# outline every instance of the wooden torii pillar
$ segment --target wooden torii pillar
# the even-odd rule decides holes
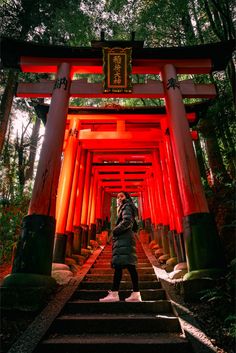
[[[164,189],[162,172],[161,170],[159,154],[157,149],[153,149],[153,170],[155,174],[157,190],[158,190],[158,194],[160,207],[161,217],[162,223],[158,225],[158,238],[160,242],[160,244],[164,249],[165,253],[167,253],[168,249],[168,245],[167,236],[169,228],[169,216],[166,203],[167,201],[165,195]]]
[[[75,118],[70,120],[69,133],[68,139],[66,145],[64,152],[64,157],[61,170],[60,177],[57,194],[56,223],[56,232],[54,244],[54,252],[53,261],[57,263],[65,263],[65,255],[67,242],[67,238],[72,236],[71,231],[67,233],[66,225],[67,227],[68,216],[70,204],[72,202],[71,198],[75,165],[77,153],[78,144],[78,140],[80,120]]]
[[[80,161],[79,172],[79,177],[78,181],[76,197],[75,206],[74,217],[73,222],[73,226],[76,227],[80,226],[81,222],[82,203],[83,201],[83,189],[85,177],[86,168],[87,150],[83,149],[82,148],[82,153]]]
[[[185,243],[189,273],[184,278],[188,279],[208,274],[211,276],[218,275],[222,270],[223,263],[222,254],[220,243],[213,217],[209,212],[208,206],[201,182],[199,170],[193,147],[191,135],[189,131],[189,126],[186,118],[186,114],[175,68],[173,64],[166,64],[162,70],[162,75],[165,92],[165,98],[168,116],[167,123],[170,133],[179,187],[181,191],[180,195],[182,202],[184,218],[184,233]]]
[[[74,170],[73,181],[69,206],[67,221],[66,227],[66,231],[73,232],[74,230],[74,224],[73,224],[75,212],[78,185],[80,174],[80,170],[81,162],[83,166],[82,156],[82,154],[84,158],[85,154],[80,143],[78,141],[78,145],[76,158]]]
[[[184,262],[186,258],[185,255],[185,250],[182,238],[183,228],[183,222],[182,224],[183,216],[183,211],[180,196],[180,191],[178,185],[174,160],[172,150],[170,138],[169,133],[167,126],[166,120],[161,120],[161,126],[163,134],[163,140],[162,147],[164,155],[165,155],[167,171],[169,180],[170,193],[172,205],[172,210],[174,218],[174,228],[171,230],[172,234],[169,234],[170,248],[170,252],[172,250],[172,255],[175,256],[174,254],[175,252],[177,256],[178,262]]]
[[[27,216],[23,220],[23,228],[21,238],[18,244],[16,253],[13,264],[12,273],[30,273],[50,276],[51,272],[52,258],[55,229],[55,214],[57,187],[60,173],[62,149],[63,145],[68,107],[71,78],[71,66],[67,63],[63,63],[59,65],[56,79],[56,83],[54,87],[45,131],[45,135],[42,147],[36,176],[33,188],[32,196]]]

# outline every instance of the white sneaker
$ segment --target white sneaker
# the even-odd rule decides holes
[[[132,292],[130,296],[124,300],[127,302],[141,302],[142,300],[140,293],[141,292]]]
[[[103,298],[100,298],[99,301],[102,302],[116,302],[120,301],[118,293],[118,291],[109,291],[107,296]]]

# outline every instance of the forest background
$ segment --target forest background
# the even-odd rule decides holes
[[[100,39],[100,31],[105,31],[105,40],[129,40],[134,30],[136,40],[144,40],[144,47],[163,47],[196,45],[235,39],[235,6],[233,0],[59,0],[0,0],[0,31],[2,36],[45,44],[73,46],[90,46],[90,40]],[[229,61],[226,71],[203,75],[180,75],[179,80],[192,79],[197,83],[216,83],[218,96],[207,105],[194,129],[198,131],[199,140],[194,142],[203,183],[211,212],[214,213],[220,237],[223,245],[227,263],[230,268],[226,287],[212,293],[206,293],[205,298],[213,306],[221,300],[220,308],[224,313],[224,328],[231,338],[236,336],[236,318],[232,310],[232,268],[235,264],[235,171],[236,167],[235,148],[236,131],[235,110],[235,55]],[[0,265],[11,261],[13,247],[19,236],[22,218],[26,215],[37,165],[37,158],[43,138],[44,126],[37,116],[34,108],[38,103],[42,103],[44,99],[23,99],[14,97],[17,82],[34,82],[40,79],[54,79],[53,75],[22,73],[12,69],[0,71],[0,225]],[[164,105],[163,99],[118,99],[70,99],[70,105],[102,106],[112,103],[130,106],[147,106]],[[133,82],[145,82],[150,78],[160,80],[159,75],[143,75],[138,77],[134,75]],[[90,82],[102,81],[102,77],[98,75],[89,75]],[[203,100],[185,99],[185,104]]]

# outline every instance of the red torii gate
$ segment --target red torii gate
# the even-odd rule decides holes
[[[117,167],[125,173],[128,167],[133,167],[130,163],[126,166],[117,165],[117,159],[120,163],[124,158],[120,148],[122,141],[122,147],[129,148],[146,148],[152,149],[157,148],[162,138],[161,130],[158,137],[157,132],[157,127],[160,128],[160,119],[163,120],[167,117],[163,115],[160,117],[155,116],[155,119],[152,124],[152,131],[147,131],[145,137],[145,132],[143,130],[139,138],[136,130],[135,137],[135,143],[133,136],[129,131],[135,131],[135,126],[129,127],[127,121],[132,116],[131,120],[135,120],[140,125],[142,121],[147,124],[148,115],[143,114],[143,116],[132,115],[111,114],[110,120],[117,119],[115,126],[111,127],[106,125],[102,120],[104,117],[98,110],[89,117],[93,120],[93,127],[96,132],[86,131],[81,130],[79,134],[79,141],[83,150],[106,150],[110,149],[110,142],[112,139],[112,148],[119,151],[119,153],[116,157],[116,163],[112,166],[109,162],[109,165],[100,164],[100,168],[104,166],[113,172]],[[80,224],[87,224],[94,223],[96,218],[100,217],[99,213],[95,213],[95,211],[93,195],[95,184],[95,177],[93,183],[93,188],[90,192],[91,201],[88,199],[89,189],[88,182],[85,189],[88,197],[80,197],[79,200],[80,205],[75,213],[74,225],[72,222],[70,224],[66,223],[66,216],[68,211],[69,201],[73,203],[73,193],[71,193],[72,182],[70,170],[73,170],[73,163],[71,164],[71,157],[73,154],[73,147],[71,150],[67,140],[68,134],[67,132],[65,145],[69,148],[66,152],[61,175],[61,181],[59,185],[58,198],[58,206],[59,212],[57,215],[57,225],[56,229],[57,239],[56,243],[57,245],[56,250],[54,253],[54,260],[60,262],[64,262],[66,242],[68,237],[69,236],[65,234],[72,231]],[[178,214],[179,208],[175,207],[175,212],[169,210],[167,215],[167,203],[170,210],[171,206],[171,200],[169,195],[168,204],[166,198],[168,197],[159,191],[159,197],[162,197],[161,204],[158,208],[154,202],[152,193],[150,195],[150,190],[155,191],[155,184],[152,183],[151,188],[149,184],[149,193],[148,200],[146,200],[150,205],[145,207],[143,211],[144,218],[151,217],[155,225],[159,224],[159,229],[161,224],[165,225],[164,229],[168,230],[169,229],[174,232],[177,231],[179,235],[183,231],[182,224],[182,218],[183,214]],[[130,191],[137,191],[134,181],[132,181],[132,185],[128,185],[127,181],[121,185],[113,186],[111,180],[109,180],[109,188],[111,189],[106,188],[106,192],[113,191],[115,186],[117,192],[122,189],[127,189]],[[77,115],[77,121],[80,120],[80,124],[89,118],[80,113],[79,118]],[[171,196],[177,206],[181,203],[176,199],[176,192]],[[109,161],[115,160],[114,158],[106,156],[100,151],[102,157]],[[160,209],[164,209],[162,218],[157,219],[157,213],[160,213]],[[103,206],[107,209],[110,209],[110,198],[108,198],[107,203]],[[69,121],[73,119],[75,124],[76,119],[76,115],[71,115]],[[97,198],[97,209],[101,208],[101,203]],[[72,138],[74,134],[70,134],[68,138],[72,139],[76,144],[76,139]],[[105,123],[109,122],[109,116],[106,114]],[[195,113],[190,113],[190,117],[193,121]],[[102,122],[102,127],[97,128],[96,125]],[[166,238],[166,234],[162,234],[163,238],[163,243]],[[178,258],[181,259],[181,254],[185,251],[181,250]],[[145,198],[146,193],[142,192],[142,199]],[[128,161],[131,162],[134,157],[130,156]],[[105,218],[110,213],[105,213],[102,218]],[[161,181],[163,185],[164,185],[162,180],[159,176],[159,185]],[[109,131],[115,127],[116,131],[111,132],[111,131]],[[156,130],[153,138],[152,138],[155,126]],[[87,176],[86,181],[90,180],[90,176]],[[148,145],[142,145],[148,140]],[[71,127],[71,123],[69,123],[68,131]],[[124,147],[124,142],[129,139]],[[172,213],[177,215],[177,217],[172,216]],[[90,174],[92,175],[92,169],[90,168]],[[136,169],[141,166],[135,165]],[[98,139],[101,142],[98,146]],[[67,155],[69,158],[69,166],[68,163]],[[84,211],[82,215],[81,215],[80,211]],[[78,108],[78,112],[82,109]],[[110,112],[107,108],[106,112]],[[108,131],[100,131],[102,130],[110,130]],[[143,164],[140,168],[144,168]],[[154,209],[159,211],[154,212]],[[89,209],[92,212],[88,212]]]
[[[70,96],[77,97],[156,97],[165,99],[167,113],[166,122],[162,124],[160,132],[148,132],[153,139],[150,144],[147,134],[134,133],[124,130],[124,122],[117,122],[117,129],[111,133],[116,142],[122,140],[121,149],[138,148],[139,143],[131,140],[137,136],[139,142],[144,144],[142,148],[152,149],[153,178],[150,173],[143,195],[143,208],[147,215],[149,202],[152,209],[158,205],[159,218],[152,212],[151,216],[164,225],[169,225],[171,229],[177,229],[177,222],[172,213],[177,205],[173,201],[178,193],[178,216],[183,215],[183,228],[189,273],[198,270],[211,274],[214,270],[219,271],[222,266],[221,255],[218,239],[202,187],[197,163],[192,144],[192,140],[183,102],[183,97],[200,97],[213,98],[216,93],[213,85],[195,85],[192,81],[178,82],[177,74],[206,74],[214,70],[224,70],[234,46],[233,42],[218,43],[200,46],[176,48],[142,48],[142,42],[131,41],[123,42],[93,42],[92,48],[75,48],[56,46],[43,46],[2,38],[2,67],[18,67],[25,72],[33,72],[56,73],[56,81],[31,84],[19,84],[17,96],[34,97],[52,97],[48,114],[45,135],[28,214],[25,218],[22,238],[27,242],[33,232],[41,243],[43,241],[44,255],[34,246],[30,249],[36,256],[30,259],[24,253],[21,238],[12,272],[20,272],[50,275],[52,247],[55,229],[55,214],[57,191],[68,108]],[[74,73],[85,73],[102,74],[102,50],[103,46],[118,47],[133,47],[132,74],[161,74],[162,82],[151,82],[141,85],[134,85],[133,93],[102,93],[100,85],[89,84],[84,81],[72,81]],[[79,138],[87,147],[76,154],[74,161],[80,163],[83,178],[77,178],[80,189],[85,186],[82,199],[83,205],[80,222],[86,222],[89,210],[89,195],[93,156],[94,140],[98,150],[101,142],[108,138],[107,131],[93,132],[79,131]],[[73,152],[80,124],[79,119],[71,119],[70,126],[71,132],[68,138],[67,144]],[[112,147],[108,140],[106,148]],[[79,162],[78,153],[84,163]],[[152,187],[155,193],[149,193]],[[161,211],[166,208],[166,213]],[[64,162],[66,164],[66,152]]]
[[[115,109],[110,107],[102,108],[70,107],[67,121],[64,144],[64,161],[58,191],[58,204],[56,235],[57,233],[57,245],[54,260],[58,262],[64,262],[67,234],[82,223],[88,225],[95,222],[96,218],[101,218],[98,210],[101,205],[98,198],[96,210],[93,194],[96,190],[96,184],[101,179],[98,172],[90,184],[90,200],[81,197],[81,185],[78,189],[73,188],[77,183],[79,167],[73,168],[76,158],[76,146],[80,142],[79,157],[81,153],[81,149],[95,151],[97,156],[93,159],[93,170],[105,167],[114,173],[115,169],[120,173],[126,173],[128,168],[134,171],[141,168],[148,168],[143,164],[136,164],[136,162],[152,162],[151,150],[158,148],[164,136],[161,130],[161,124],[165,133],[166,128],[164,124],[166,116],[164,107],[150,108],[122,108],[117,105]],[[168,203],[173,215],[171,225],[167,219],[166,201],[161,188],[158,194],[162,198],[161,202],[162,206],[157,206],[151,192],[149,196],[150,206],[143,210],[142,216],[145,220],[150,213],[149,208],[151,208],[152,220],[155,226],[164,222],[173,232],[182,233],[182,219],[183,215],[180,211],[180,202],[177,187],[173,193],[175,175],[170,166],[168,170],[173,185]],[[141,189],[137,190],[137,183],[133,176],[130,184],[127,179],[121,183],[118,174],[107,175],[114,178],[107,179],[106,189],[103,182],[100,186],[108,192],[117,191],[127,189],[141,193]],[[199,104],[186,106],[187,113],[187,117],[191,123],[197,119],[195,111],[199,110]],[[40,105],[36,111],[42,110],[45,115],[48,110],[46,105]],[[80,196],[77,201],[78,205],[75,212],[75,195],[77,191]],[[123,148],[136,150],[132,153],[121,151],[121,143]],[[155,185],[150,178],[151,189],[155,194]],[[162,212],[166,216],[162,221],[158,214]],[[72,186],[72,170],[76,170]],[[40,112],[39,115],[43,120],[47,120]],[[142,152],[142,157],[139,150],[145,148],[146,152]],[[170,207],[173,199],[174,207]],[[145,197],[143,192],[140,200]],[[84,214],[81,220],[81,210]],[[75,213],[74,224],[73,221],[73,213]],[[125,166],[121,162],[128,162]],[[77,130],[79,124],[81,131]],[[100,161],[99,165],[94,161]],[[111,179],[116,180],[114,184]],[[104,159],[108,164],[104,164]],[[135,140],[133,134],[135,131]]]

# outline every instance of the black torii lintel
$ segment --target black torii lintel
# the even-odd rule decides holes
[[[220,71],[225,69],[235,47],[235,40],[230,40],[216,43],[212,43],[201,45],[174,47],[144,48],[135,46],[144,43],[141,41],[134,41],[104,41],[103,43],[107,46],[112,46],[116,45],[123,46],[131,46],[133,49],[132,53],[133,59],[177,59],[212,59],[212,71]],[[47,45],[31,42],[22,41],[2,36],[0,44],[1,60],[0,68],[11,68],[20,69],[20,60],[21,56],[56,58],[81,58],[102,59],[102,48],[101,41],[92,41],[92,47],[77,47],[58,45]]]

